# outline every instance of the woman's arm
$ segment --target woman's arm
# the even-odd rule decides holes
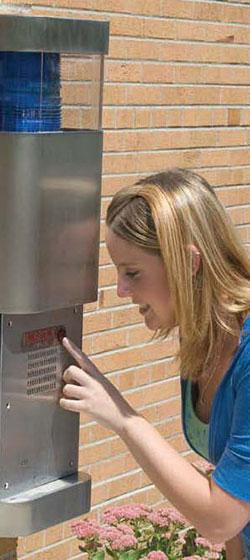
[[[224,491],[211,479],[206,479],[166,442],[152,425],[151,425],[142,417],[125,418],[120,435],[135,458],[149,477],[174,506],[209,540],[213,542],[223,542],[230,539],[239,533],[249,520],[250,516],[250,504],[236,498]]]
[[[225,543],[226,547],[226,560],[243,560],[244,556],[244,553],[242,543],[240,536],[235,536],[234,538],[230,540]]]
[[[173,505],[207,538],[213,542],[224,542],[236,536],[250,519],[250,504],[234,497],[220,488],[212,479],[206,479],[162,438],[158,431],[141,416],[137,414],[119,392],[82,352],[66,339],[62,343],[81,367],[70,366],[64,374],[65,386],[63,390],[65,398],[60,399],[60,405],[65,409],[79,412],[83,411],[96,421],[113,430],[121,437],[138,463],[154,483]]]

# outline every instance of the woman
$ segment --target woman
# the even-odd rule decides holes
[[[118,272],[118,296],[131,298],[133,303],[137,304],[147,327],[164,337],[175,327],[179,326],[183,427],[185,435],[192,448],[216,465],[213,475],[208,480],[173,449],[147,421],[131,407],[119,392],[97,369],[90,360],[67,339],[62,342],[80,366],[70,366],[64,374],[65,386],[60,404],[65,409],[88,413],[90,417],[116,432],[123,440],[139,464],[168,500],[211,542],[230,542],[228,557],[239,560],[244,556],[238,543],[243,542],[245,558],[250,559],[250,317],[250,266],[246,255],[225,212],[208,183],[202,178],[187,170],[171,169],[166,172],[146,178],[116,194],[108,209],[106,239],[107,247]],[[240,540],[234,539],[240,533]]]

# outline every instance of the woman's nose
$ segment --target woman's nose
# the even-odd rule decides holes
[[[131,292],[129,280],[124,278],[119,278],[118,276],[117,283],[117,295],[120,297],[127,297],[131,296]]]

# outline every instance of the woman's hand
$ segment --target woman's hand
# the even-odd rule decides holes
[[[66,384],[63,388],[63,393],[64,397],[60,399],[59,405],[64,409],[76,412],[83,412],[104,426],[113,430],[121,436],[125,420],[130,416],[137,416],[137,414],[122,396],[120,393],[109,381],[95,366],[87,356],[77,348],[73,342],[64,337],[62,343],[64,347],[72,356],[79,366],[71,365],[64,371],[63,378]]]

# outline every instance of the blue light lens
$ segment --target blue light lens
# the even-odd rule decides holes
[[[60,79],[60,55],[56,53],[18,52],[4,52],[0,51],[0,130],[5,131],[25,132],[54,131],[60,130],[61,120]]]

